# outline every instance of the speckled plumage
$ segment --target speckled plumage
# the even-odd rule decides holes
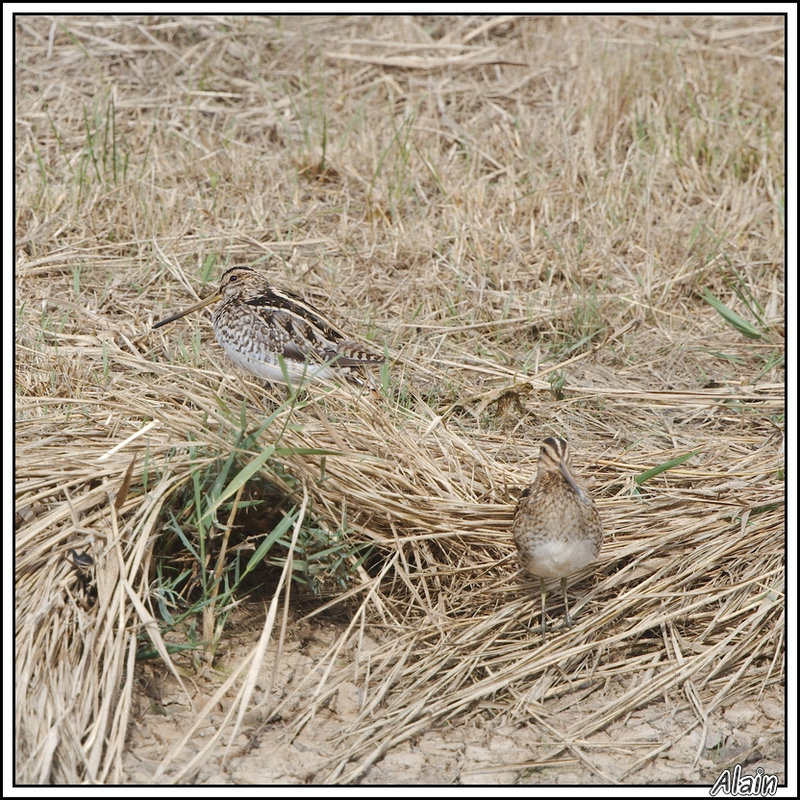
[[[329,378],[340,375],[359,384],[358,367],[383,364],[383,357],[374,354],[336,328],[322,313],[293,293],[272,287],[264,276],[249,267],[233,267],[223,273],[218,294],[155,324],[156,328],[221,299],[211,318],[216,338],[229,358],[244,369],[267,380],[285,382],[284,370],[292,382],[313,378]]]
[[[565,622],[568,627],[572,625],[566,593],[566,577],[595,560],[601,547],[603,536],[602,524],[594,502],[572,473],[569,449],[565,440],[549,436],[542,442],[536,479],[521,495],[516,508],[512,529],[521,564],[530,574],[539,577],[542,596],[542,633],[545,637],[545,606],[546,594],[544,578],[559,576],[565,604]]]

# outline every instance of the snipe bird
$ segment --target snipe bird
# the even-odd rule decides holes
[[[522,566],[532,575],[539,577],[542,602],[541,635],[546,639],[545,611],[546,597],[545,578],[560,577],[565,607],[565,625],[570,628],[573,623],[569,611],[566,589],[567,577],[596,559],[603,541],[603,528],[594,502],[572,473],[571,460],[568,444],[563,438],[547,437],[541,444],[536,480],[522,492],[516,508],[512,530]]]
[[[217,293],[152,325],[155,329],[220,300],[211,318],[216,338],[229,358],[248,372],[270,381],[286,382],[287,377],[293,383],[312,378],[326,379],[341,376],[357,384],[363,384],[358,375],[359,367],[383,364],[385,358],[374,354],[339,330],[318,310],[295,294],[272,286],[263,275],[250,267],[236,266],[224,271]]]

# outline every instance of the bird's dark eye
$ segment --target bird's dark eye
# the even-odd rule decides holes
[[[238,279],[238,275],[234,273],[230,275],[229,280],[230,282],[234,282]]]

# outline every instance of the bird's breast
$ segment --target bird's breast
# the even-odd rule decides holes
[[[587,539],[567,539],[555,540],[551,539],[538,542],[530,542],[528,546],[520,548],[520,558],[527,571],[536,576],[545,577],[565,577],[594,561],[597,555],[597,549],[594,542]]]

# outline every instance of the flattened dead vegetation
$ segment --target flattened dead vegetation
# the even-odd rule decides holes
[[[784,778],[785,585],[784,364],[784,19],[772,17],[17,17],[16,72],[16,780],[20,783],[709,783],[734,763]],[[224,267],[252,264],[388,355],[378,398],[347,386],[319,387],[295,395],[243,375],[225,359],[201,313],[152,333],[152,322],[212,292]],[[533,477],[541,438],[564,435],[602,514],[607,537],[597,562],[568,581],[575,627],[539,640],[537,585],[518,570],[510,528],[516,497]],[[551,591],[548,609],[555,620],[564,605]]]

